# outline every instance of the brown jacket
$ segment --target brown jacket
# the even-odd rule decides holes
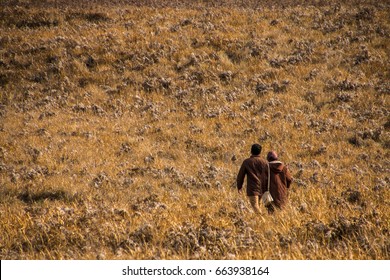
[[[266,182],[264,180],[265,172],[267,168],[267,162],[259,156],[252,155],[251,157],[244,160],[237,176],[237,186],[238,190],[241,190],[243,186],[245,175],[247,176],[247,187],[246,191],[248,196],[258,196],[262,194],[261,187],[262,189],[262,182]]]
[[[288,195],[288,190],[292,181],[292,177],[289,172],[286,166],[282,162],[278,161],[269,161],[271,175],[270,180],[270,192],[274,200],[274,205],[279,208],[283,208],[287,201]],[[267,190],[268,176],[262,185],[262,192],[268,191]],[[266,173],[268,175],[268,167]]]

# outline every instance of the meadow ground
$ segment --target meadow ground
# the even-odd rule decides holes
[[[0,5],[0,259],[390,259],[389,114],[390,73],[389,68],[390,6],[388,1],[353,1],[348,4],[331,1],[279,1],[68,1],[21,1],[4,0]],[[253,214],[245,196],[237,193],[234,181],[242,161],[249,156],[250,145],[256,142],[263,144],[263,154],[272,149],[278,152],[281,160],[287,163],[294,178],[287,209],[272,216]]]

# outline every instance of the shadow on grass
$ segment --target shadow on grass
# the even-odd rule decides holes
[[[78,195],[73,195],[63,190],[50,190],[40,191],[35,193],[29,190],[25,190],[17,196],[18,199],[24,202],[29,204],[37,202],[45,201],[46,200],[55,201],[59,201],[72,202],[78,200]]]

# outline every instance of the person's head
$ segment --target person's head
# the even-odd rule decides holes
[[[278,156],[276,152],[274,151],[270,151],[267,155],[267,159],[269,162],[273,161],[278,160]]]
[[[262,147],[260,144],[253,144],[251,148],[251,154],[254,155],[259,155],[261,153]]]

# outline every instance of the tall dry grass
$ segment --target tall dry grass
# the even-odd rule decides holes
[[[387,2],[356,1],[352,4],[324,3],[301,5],[271,5],[254,1],[246,4],[224,1],[225,5],[186,1],[184,6],[136,1],[84,3],[81,9],[70,2],[5,1],[0,6],[0,211],[0,255],[2,259],[389,259],[389,56],[389,6]],[[245,196],[235,190],[235,178],[241,163],[249,154],[250,145],[255,142],[261,143],[265,152],[274,148],[288,165],[294,177],[287,209],[272,216],[253,214]]]

